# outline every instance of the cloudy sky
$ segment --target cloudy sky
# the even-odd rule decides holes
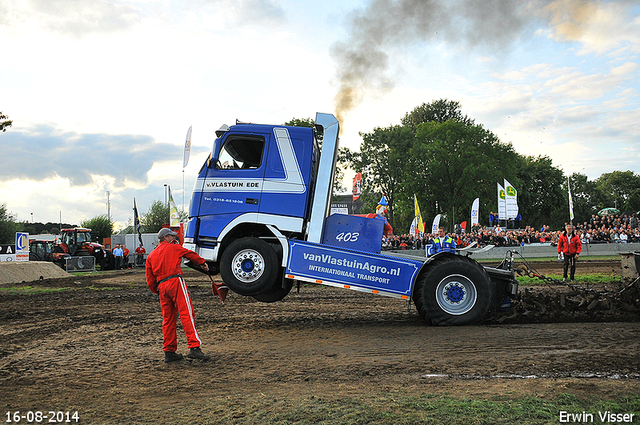
[[[165,185],[170,185],[177,205],[187,204],[196,174],[211,148],[218,127],[236,120],[280,124],[293,118],[315,117],[316,112],[335,113],[342,125],[341,145],[357,150],[361,140],[358,133],[399,123],[401,117],[420,104],[443,98],[461,102],[463,112],[526,155],[548,155],[567,175],[577,171],[593,179],[613,170],[640,172],[640,0],[600,1],[574,0],[339,0],[0,0],[0,108],[15,124],[1,135],[0,200],[20,220],[78,222],[107,212],[107,191],[113,219],[123,226],[131,219],[134,196],[141,214],[156,200],[165,200]],[[190,125],[193,129],[191,158],[183,173],[183,141]]]

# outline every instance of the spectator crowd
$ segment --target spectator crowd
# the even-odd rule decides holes
[[[546,225],[539,229],[527,226],[523,229],[508,229],[496,226],[476,226],[469,232],[451,233],[447,234],[455,239],[458,250],[475,243],[477,248],[489,245],[512,247],[543,243],[555,246],[564,229],[555,231],[550,230],[550,226]],[[630,215],[626,214],[600,217],[594,214],[589,221],[574,224],[577,234],[583,244],[604,243],[623,243],[640,242],[640,229],[636,212]],[[383,236],[382,250],[424,249],[438,234],[425,234],[421,237],[408,234]]]

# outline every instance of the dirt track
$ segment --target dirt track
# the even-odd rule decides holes
[[[611,397],[640,393],[640,326],[637,310],[616,314],[598,308],[560,323],[537,323],[535,312],[507,323],[453,328],[426,327],[405,301],[325,287],[303,287],[300,293],[293,291],[282,303],[268,304],[231,294],[225,307],[212,297],[207,278],[189,270],[186,274],[195,308],[197,326],[203,341],[203,350],[216,356],[217,362],[185,361],[175,364],[162,363],[160,310],[157,298],[147,290],[140,269],[122,273],[108,272],[89,277],[42,281],[38,285],[51,289],[68,289],[38,293],[2,291],[0,302],[0,381],[4,411],[51,410],[78,411],[82,423],[204,423],[222,416],[216,405],[235,406],[223,416],[241,421],[250,405],[266,398],[282,408],[279,400],[299,400],[312,397],[378,397],[389,392],[436,393],[501,396],[517,394],[550,395],[565,393]],[[186,352],[186,341],[179,326],[180,352]],[[557,289],[541,288],[544,297]],[[539,272],[548,273],[540,264]]]

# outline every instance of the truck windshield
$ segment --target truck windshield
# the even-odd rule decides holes
[[[216,168],[221,169],[255,169],[260,167],[265,142],[263,137],[241,136],[230,136],[225,142],[220,151],[220,154],[216,163]]]

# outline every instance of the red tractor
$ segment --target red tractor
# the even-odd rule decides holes
[[[100,265],[101,269],[113,268],[113,257],[110,250],[106,250],[102,245],[96,242],[92,242],[91,229],[83,228],[70,228],[61,230],[61,241],[55,249],[59,252],[63,252],[72,256],[94,256],[96,260],[96,265]]]
[[[48,240],[31,240],[29,244],[29,261],[50,261],[64,269],[66,269],[66,259],[70,257],[69,254],[56,250],[55,242]]]

